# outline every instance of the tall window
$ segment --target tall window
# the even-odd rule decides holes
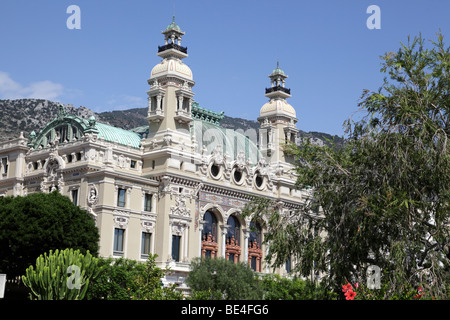
[[[180,261],[180,252],[181,236],[173,235],[172,238],[172,259],[175,261]]]
[[[235,216],[230,216],[227,221],[228,227],[226,243],[226,258],[231,261],[235,263],[239,261],[241,250],[239,245],[240,239],[240,224],[238,220]]]
[[[72,199],[72,201],[74,205],[78,205],[78,189],[72,189],[71,193]]]
[[[261,243],[261,228],[259,224],[258,223],[250,222],[250,229],[249,242],[262,244]]]
[[[144,232],[142,233],[141,250],[141,258],[142,258],[146,259],[151,252],[151,233]]]
[[[117,255],[122,255],[123,253],[124,238],[124,234],[125,230],[123,229],[115,228],[114,236],[114,240],[113,253]]]
[[[287,273],[290,273],[291,271],[291,259],[289,256],[286,261],[285,268]]]
[[[145,193],[144,204],[144,211],[146,211],[151,212],[152,208],[152,194],[148,193]]]
[[[217,219],[213,212],[207,211],[204,215],[203,219],[205,222],[203,226],[202,235],[202,256],[207,257],[216,258],[218,250],[217,237]]]
[[[237,241],[235,242],[239,242],[240,238],[240,224],[238,220],[235,216],[230,216],[227,221],[228,226],[229,225],[227,233],[227,240],[231,240],[233,238]]]
[[[5,156],[4,158],[1,158],[1,174],[7,174],[8,170],[8,160]]]
[[[250,266],[254,271],[259,272],[261,271],[262,252],[261,243],[261,228],[259,224],[251,222],[250,225],[250,230],[248,245],[248,257],[249,261],[248,262]]]
[[[252,270],[256,271],[257,269],[257,257],[255,256],[251,256],[250,259],[251,259],[250,266]]]
[[[217,219],[213,213],[209,211],[207,211],[204,215],[203,219],[205,222],[202,233],[202,238],[206,238],[209,234],[217,241]]]
[[[125,207],[125,200],[126,190],[121,188],[119,188],[118,191],[117,206],[120,207]]]

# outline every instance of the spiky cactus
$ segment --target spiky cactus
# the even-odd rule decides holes
[[[94,257],[87,251],[85,255],[81,254],[80,250],[67,249],[51,251],[39,256],[36,260],[36,265],[34,269],[33,265],[26,269],[26,274],[22,278],[23,284],[31,289],[30,299],[45,300],[79,300],[83,299],[87,290],[90,280],[96,277],[100,271],[98,264],[98,259]]]

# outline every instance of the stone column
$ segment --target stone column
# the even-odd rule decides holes
[[[248,262],[248,241],[250,234],[250,230],[246,229],[243,230],[244,236],[244,261],[247,262]]]
[[[221,226],[222,230],[222,258],[226,258],[225,254],[226,244],[226,237],[228,229],[228,225],[224,224],[226,225]]]

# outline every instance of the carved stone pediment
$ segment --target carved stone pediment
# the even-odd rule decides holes
[[[187,208],[186,202],[186,198],[181,196],[178,196],[175,200],[175,206],[171,206],[171,216],[175,216],[185,218],[190,218],[190,209]]]

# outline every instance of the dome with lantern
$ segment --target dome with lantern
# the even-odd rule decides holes
[[[271,88],[266,88],[266,92],[265,96],[271,99],[263,105],[260,111],[260,118],[283,115],[292,118],[296,118],[296,112],[294,108],[285,100],[290,97],[290,89],[285,88],[285,81],[288,77],[285,73],[280,67],[277,60],[277,66],[268,77],[270,78],[271,84]]]
[[[260,117],[267,117],[275,115],[285,115],[296,118],[296,112],[294,108],[288,103],[283,99],[271,99],[270,101],[263,105],[260,111]]]

